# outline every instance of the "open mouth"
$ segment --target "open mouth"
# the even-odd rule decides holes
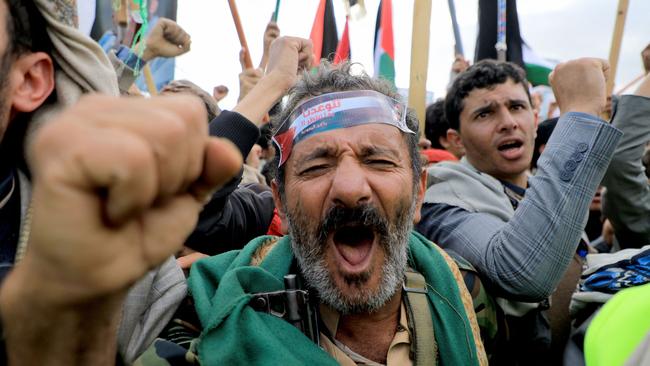
[[[523,144],[522,142],[518,141],[512,141],[508,142],[505,142],[498,146],[498,149],[501,151],[505,151],[509,150],[516,149],[520,148]]]
[[[520,140],[506,140],[499,144],[497,148],[501,154],[503,156],[507,159],[516,159],[520,157],[523,145],[523,142]]]
[[[371,227],[356,223],[345,226],[335,231],[332,237],[335,249],[337,253],[344,271],[347,272],[360,272],[366,269],[369,264],[376,236],[374,231]]]

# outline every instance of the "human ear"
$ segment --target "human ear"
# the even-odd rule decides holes
[[[427,169],[421,169],[419,180],[417,186],[418,192],[416,200],[416,205],[414,217],[414,224],[418,224],[421,219],[421,211],[426,190],[427,186]]]
[[[54,89],[54,68],[52,60],[49,55],[43,52],[36,52],[19,56],[12,66],[10,73],[10,86],[11,90],[10,94],[12,111],[20,113],[28,113],[33,111],[40,107],[50,95]]]
[[[450,128],[447,130],[446,143],[447,145],[451,145],[452,144],[456,146],[464,148],[464,146],[460,135],[458,131],[454,129]],[[444,145],[443,146],[447,149],[447,146]]]
[[[277,181],[277,179],[273,179],[271,182],[271,186],[275,207],[282,222],[286,222],[286,214],[285,209],[282,202]]]

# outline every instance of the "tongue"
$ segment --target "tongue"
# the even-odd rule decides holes
[[[346,261],[352,265],[357,265],[364,261],[369,254],[372,247],[372,240],[365,239],[358,242],[353,246],[341,243],[336,243],[336,247],[341,255]]]

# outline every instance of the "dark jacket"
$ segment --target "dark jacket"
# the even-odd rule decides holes
[[[266,233],[273,217],[274,204],[271,192],[266,188],[246,186],[239,187],[241,177],[241,173],[215,193],[200,214],[197,226],[186,241],[185,245],[204,254],[213,255],[235,249],[240,249],[248,242],[254,238]],[[235,112],[224,111],[210,123],[210,135],[228,139],[236,145],[243,157],[247,156],[259,137],[259,131],[258,127],[241,115]]]

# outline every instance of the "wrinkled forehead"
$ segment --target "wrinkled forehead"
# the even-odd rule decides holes
[[[469,105],[481,105],[493,102],[502,102],[512,100],[524,100],[530,102],[530,98],[527,87],[524,84],[516,82],[509,77],[505,82],[491,85],[484,88],[474,88],[463,100],[466,108]]]

